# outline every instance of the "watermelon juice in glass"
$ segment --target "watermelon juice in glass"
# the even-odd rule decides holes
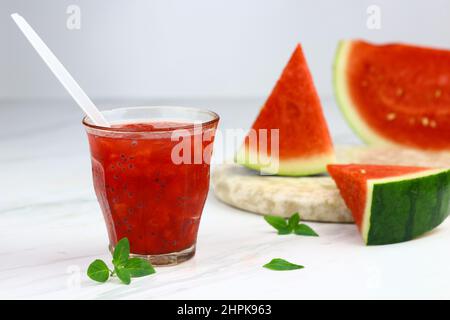
[[[214,136],[219,118],[215,113],[192,108],[178,107],[130,107],[102,112],[113,126],[105,127],[94,125],[87,117],[83,120],[87,133],[90,147],[94,187],[106,223],[111,251],[120,238],[129,238],[131,255],[147,258],[155,265],[173,265],[191,258],[195,253],[196,239],[202,212],[209,188],[209,179],[210,161]]]

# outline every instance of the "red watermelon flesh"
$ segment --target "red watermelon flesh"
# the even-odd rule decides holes
[[[372,144],[394,144],[429,150],[450,150],[450,51],[401,44],[373,45],[363,41],[343,41],[336,57],[335,84],[339,103],[351,125],[362,138]]]
[[[430,168],[418,167],[396,166],[374,165],[357,164],[337,165],[328,165],[327,169],[339,188],[340,193],[346,204],[352,213],[355,222],[361,231],[363,217],[366,205],[367,185],[367,181],[370,179],[378,179],[394,177],[415,173],[427,170]]]
[[[277,174],[282,175],[302,175],[319,173],[326,171],[326,164],[334,161],[334,153],[332,143],[319,98],[302,49],[298,44],[270,96],[262,108],[252,127],[257,133],[261,129],[279,129],[279,155],[280,165]],[[249,164],[247,156],[251,153],[258,154],[260,144],[258,136],[256,145],[249,143],[249,137],[247,136],[236,161],[253,169],[263,170],[262,166],[258,163]],[[271,137],[269,133],[267,141],[267,153],[270,157]]]

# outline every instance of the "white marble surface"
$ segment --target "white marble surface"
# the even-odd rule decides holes
[[[92,187],[88,149],[78,110],[71,102],[42,102],[1,102],[0,117],[2,124],[0,133],[0,298],[115,299],[188,299],[207,298],[218,299],[245,298],[249,299],[368,298],[450,298],[449,250],[450,238],[450,221],[446,222],[436,230],[418,240],[400,244],[377,247],[364,247],[354,225],[310,223],[321,236],[317,238],[293,236],[277,236],[261,217],[234,209],[221,203],[210,193],[205,208],[199,234],[197,254],[193,259],[178,266],[158,268],[156,275],[134,280],[129,287],[114,281],[99,285],[89,280],[85,274],[86,267],[95,258],[109,259],[106,231]],[[176,104],[206,107],[210,106],[222,116],[221,128],[249,126],[261,102],[252,100],[180,101]],[[335,140],[340,143],[357,141],[345,125],[331,100],[326,100],[326,111]],[[276,256],[304,265],[306,269],[290,272],[273,272],[260,267]],[[152,104],[175,103],[174,101],[153,101]],[[125,104],[141,105],[143,101],[132,101]]]

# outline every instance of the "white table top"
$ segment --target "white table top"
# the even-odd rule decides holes
[[[74,103],[4,103],[0,104],[2,127],[0,131],[0,273],[0,298],[115,299],[133,298],[138,299],[282,299],[335,298],[450,298],[450,282],[449,263],[450,225],[449,221],[422,238],[402,244],[374,247],[364,247],[354,225],[309,223],[320,234],[319,238],[300,237],[295,235],[279,236],[258,216],[232,208],[220,202],[210,192],[204,211],[199,233],[197,253],[193,259],[174,267],[159,267],[155,275],[133,280],[130,286],[122,285],[115,280],[104,284],[93,283],[85,274],[88,264],[97,257],[110,261],[106,231],[101,213],[93,191],[87,142],[80,121],[80,115]],[[222,116],[222,128],[249,126],[259,107],[259,101],[187,101],[187,105],[210,106]],[[347,128],[332,102],[325,104],[333,135],[338,143],[357,141]],[[305,269],[286,272],[275,272],[262,268],[263,264],[277,257],[304,265]]]

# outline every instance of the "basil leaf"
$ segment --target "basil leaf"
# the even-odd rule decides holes
[[[291,263],[283,259],[277,258],[273,259],[268,263],[263,266],[264,267],[271,270],[278,271],[284,271],[300,269],[304,268],[304,266],[299,265]]]
[[[269,224],[277,230],[278,230],[278,234],[287,234],[291,233],[292,230],[285,219],[281,217],[269,215],[267,215],[263,217]]]
[[[88,277],[95,281],[100,282],[102,283],[107,281],[109,277],[110,272],[108,267],[105,262],[99,259],[98,259],[94,261],[89,265],[87,272]]]
[[[298,213],[294,213],[290,218],[289,217],[288,224],[291,230],[295,230],[293,229],[298,225],[300,221],[300,217]]]
[[[294,230],[294,233],[298,235],[309,236],[319,236],[313,229],[308,226],[304,224],[300,224],[296,226]]]
[[[128,285],[131,281],[131,277],[129,272],[126,268],[122,267],[115,267],[114,271],[117,276],[123,283]]]
[[[115,247],[113,255],[113,259],[112,261],[115,267],[116,266],[120,266],[122,265],[128,260],[130,252],[130,247],[128,239],[125,237],[118,241]]]
[[[139,258],[131,258],[125,263],[124,268],[127,270],[131,277],[141,277],[149,275],[155,273],[155,270],[149,261]]]

